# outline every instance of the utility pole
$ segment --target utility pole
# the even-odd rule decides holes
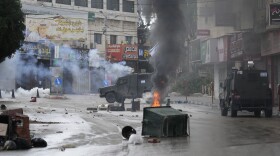
[[[108,26],[107,21],[108,23],[108,16],[110,15],[114,15],[112,14],[106,14],[102,11],[98,11],[104,16],[103,24],[104,24],[102,31],[105,38],[105,55],[106,55],[108,43],[107,34],[107,30]],[[114,18],[118,17],[120,15],[115,15]]]

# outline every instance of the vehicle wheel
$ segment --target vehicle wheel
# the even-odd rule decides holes
[[[228,109],[226,108],[221,108],[221,115],[223,116],[227,116],[228,114]]]
[[[272,117],[272,110],[271,109],[267,109],[266,111],[265,109],[265,117],[269,118]]]
[[[259,110],[258,110],[254,111],[255,118],[256,117],[260,117],[261,115],[261,111]]]
[[[111,92],[109,93],[107,93],[105,97],[107,102],[109,103],[113,103],[117,100],[116,99],[115,93]]]

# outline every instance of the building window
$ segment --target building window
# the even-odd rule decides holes
[[[75,0],[75,4],[74,2],[75,6],[89,7],[88,6],[88,0]]]
[[[110,44],[117,44],[117,36],[115,35],[110,35]]]
[[[103,0],[91,0],[91,7],[94,8],[103,9]]]
[[[56,0],[56,3],[61,4],[71,5],[71,0]]]
[[[102,44],[102,34],[96,33],[94,33],[94,42],[97,44]]]
[[[107,9],[110,10],[119,11],[119,0],[107,0]]]
[[[132,44],[132,36],[125,36],[126,43],[128,44]]]
[[[123,1],[123,12],[129,12],[134,13],[134,1],[124,0]]]

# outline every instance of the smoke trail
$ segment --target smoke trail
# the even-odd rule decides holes
[[[184,45],[186,36],[186,32],[185,19],[181,10],[180,7],[181,0],[153,0],[153,11],[156,15],[157,18],[154,25],[152,27],[152,33],[151,37],[158,43],[158,46],[155,53],[150,60],[150,61],[153,66],[155,70],[153,77],[154,86],[154,90],[159,91],[162,99],[167,95],[168,89],[169,84],[173,82],[176,74],[176,70],[178,67],[184,55],[185,50]]]

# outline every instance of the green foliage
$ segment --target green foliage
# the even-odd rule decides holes
[[[4,61],[6,57],[11,57],[14,52],[18,49],[19,49],[24,39],[24,32],[25,28],[24,21],[24,15],[22,11],[21,10],[21,5],[20,0],[0,0],[0,62]]]
[[[195,93],[200,93],[202,85],[210,84],[211,80],[209,77],[201,77],[196,73],[187,73],[189,74],[184,74],[180,75],[176,82],[177,83],[173,85],[172,90],[172,91],[181,93],[183,95],[189,95]]]

